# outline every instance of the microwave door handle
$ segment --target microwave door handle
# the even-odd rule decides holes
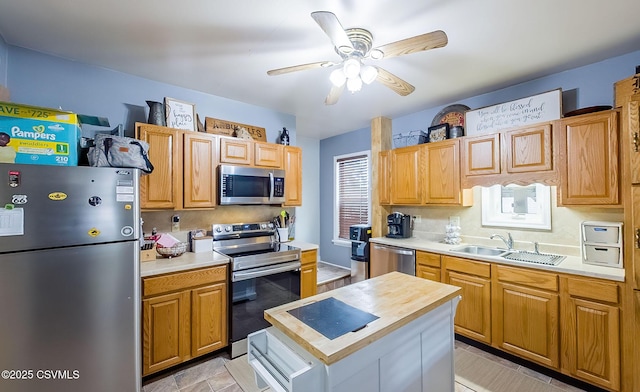
[[[269,172],[269,200],[273,200],[274,196],[274,176],[273,172]]]

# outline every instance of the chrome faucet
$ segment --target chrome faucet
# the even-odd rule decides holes
[[[490,239],[499,238],[503,241],[509,250],[513,250],[513,239],[509,231],[507,234],[508,239],[506,239],[501,235],[496,234],[492,234],[490,237]]]

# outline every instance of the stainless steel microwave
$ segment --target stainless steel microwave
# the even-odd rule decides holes
[[[218,174],[219,182],[219,205],[247,204],[282,204],[285,200],[285,171],[276,169],[253,168],[240,166],[226,165],[220,165]]]

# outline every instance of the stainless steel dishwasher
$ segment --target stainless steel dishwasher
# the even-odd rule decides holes
[[[415,250],[386,245],[371,243],[370,256],[370,277],[376,277],[393,271],[397,271],[415,276],[415,259]]]

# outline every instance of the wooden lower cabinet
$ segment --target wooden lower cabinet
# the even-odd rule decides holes
[[[143,278],[142,323],[142,352],[143,366],[142,375],[145,376],[181,363],[193,358],[226,347],[228,342],[227,291],[227,275],[226,266],[214,267]]]
[[[442,281],[441,280],[441,255],[433,253],[421,251],[416,251],[416,276],[426,279],[438,282]]]
[[[491,344],[491,293],[490,264],[483,262],[448,256],[442,256],[442,262],[444,270],[444,282],[462,288],[462,299],[458,305],[454,322],[454,328],[455,332],[486,344]]]
[[[143,300],[142,310],[143,314],[142,326],[143,336],[143,376],[183,362],[189,355],[189,334],[190,304],[188,292],[178,292]]]
[[[300,294],[301,298],[311,297],[317,293],[317,250],[313,250],[303,251],[301,258],[301,275],[300,279],[301,283]]]
[[[191,291],[191,307],[192,311],[191,326],[191,352],[193,357],[199,356],[219,349],[227,345],[226,317],[219,317],[227,314],[227,303],[226,298],[227,284],[224,282],[202,287]]]
[[[493,335],[494,345],[503,350],[552,368],[559,369],[559,312],[558,275],[535,271],[529,271],[518,268],[494,265],[493,269],[496,281],[493,287]]]
[[[616,391],[620,390],[620,293],[619,286],[615,283],[592,279],[572,278],[561,278],[561,284],[563,295],[562,303],[561,346],[561,371],[571,376],[608,389]]]

